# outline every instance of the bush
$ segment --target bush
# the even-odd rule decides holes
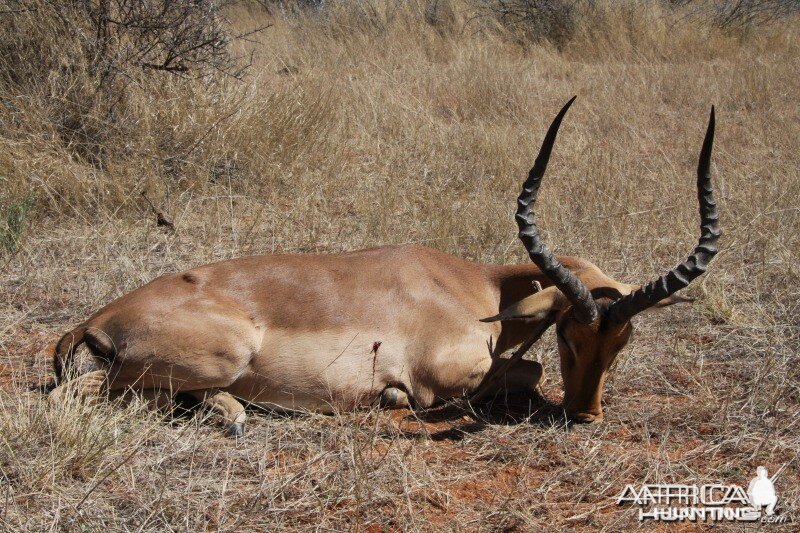
[[[230,54],[229,43],[242,36],[231,32],[222,13],[235,0],[70,0],[62,2],[50,2],[43,0],[6,0],[2,14],[6,28],[3,45],[8,58],[4,74],[13,76],[23,66],[21,61],[33,59],[31,52],[37,54],[37,60],[27,70],[36,65],[52,66],[52,59],[64,59],[64,44],[69,43],[82,54],[70,58],[71,63],[79,60],[100,86],[120,77],[133,78],[138,70],[152,70],[196,76],[204,76],[217,71],[238,78],[249,64],[243,64]],[[12,46],[21,40],[29,46],[27,50]]]
[[[232,0],[73,0],[61,2],[41,0],[7,0],[0,3],[0,58],[0,86],[2,97],[42,97],[59,102],[50,118],[57,132],[71,152],[102,168],[110,135],[125,133],[122,121],[129,83],[141,84],[144,77],[156,72],[210,80],[218,74],[240,78],[250,63],[231,53],[229,44],[245,35],[232,33],[222,12],[232,4]]]
[[[516,40],[524,44],[548,42],[560,48],[572,39],[575,32],[577,9],[582,2],[578,0],[479,0],[479,4],[486,13],[495,19],[500,26]]]
[[[711,3],[703,2],[699,3],[699,8],[705,6],[706,10],[711,12],[713,18],[720,27],[731,29],[747,29],[774,23],[800,11],[800,2],[792,0],[717,0]]]
[[[4,197],[0,194],[0,248],[6,252],[11,253],[17,252],[24,229],[27,214],[33,204],[34,196],[31,193],[18,202]]]

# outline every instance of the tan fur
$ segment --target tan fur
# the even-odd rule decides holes
[[[405,390],[416,406],[423,407],[470,392],[478,386],[500,353],[522,342],[531,324],[512,321],[485,323],[478,321],[513,304],[518,311],[549,294],[547,306],[563,313],[568,307],[553,287],[535,294],[534,281],[546,287],[551,283],[534,265],[499,266],[468,262],[430,248],[400,245],[335,255],[271,255],[235,259],[161,277],[107,305],[60,341],[56,360],[66,359],[83,339],[107,369],[109,390],[137,389],[192,392],[205,398],[208,390],[226,393],[222,400],[208,402],[231,421],[237,420],[239,405],[232,397],[264,406],[285,409],[307,409],[325,412],[374,403],[387,386]],[[589,412],[598,407],[605,370],[597,375],[573,372],[563,366],[569,411]],[[561,261],[590,287],[629,291],[634,287],[614,282],[586,260],[562,256]],[[541,366],[521,361],[503,381],[510,388],[533,388],[541,375]],[[559,330],[585,344],[586,332],[561,319]],[[531,322],[543,319],[539,309]],[[608,351],[604,340],[600,352]]]

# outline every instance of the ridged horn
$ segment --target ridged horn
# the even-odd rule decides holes
[[[533,209],[542,178],[545,172],[556,136],[563,118],[576,97],[572,97],[564,106],[550,125],[533,167],[530,171],[518,199],[518,208],[515,216],[519,230],[519,236],[531,259],[566,297],[573,305],[573,312],[576,319],[583,323],[590,323],[597,319],[598,313],[597,307],[591,294],[582,282],[568,269],[561,264],[543,243],[535,219]]]
[[[697,246],[692,254],[682,263],[656,280],[615,301],[609,309],[605,318],[610,324],[619,324],[629,320],[634,316],[689,285],[693,280],[705,272],[710,262],[718,250],[717,244],[720,236],[719,219],[710,176],[710,162],[713,146],[715,123],[714,107],[712,106],[707,130],[700,154],[697,175],[697,181],[701,235]]]

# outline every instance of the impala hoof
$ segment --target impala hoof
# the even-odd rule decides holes
[[[603,414],[601,413],[598,414],[585,412],[587,413],[572,413],[568,414],[569,417],[573,422],[589,424],[594,423],[600,423],[603,419]]]
[[[379,405],[382,407],[396,408],[401,407],[408,407],[409,405],[408,397],[406,393],[400,389],[395,387],[387,387],[381,394],[379,401]]]
[[[244,436],[244,423],[237,422],[230,425],[226,428],[225,435],[228,437],[235,438],[239,438]]]

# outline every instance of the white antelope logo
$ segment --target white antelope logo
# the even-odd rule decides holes
[[[58,386],[51,394],[54,400],[64,394],[64,374],[80,344],[85,343],[100,368],[76,378],[75,389],[89,395],[104,390],[116,397],[133,390],[157,401],[169,400],[175,392],[189,393],[225,418],[229,434],[242,434],[245,415],[241,401],[277,409],[310,409],[324,412],[382,401],[383,405],[426,408],[442,400],[466,394],[534,390],[542,375],[541,364],[520,357],[553,323],[556,327],[565,395],[562,406],[573,419],[586,422],[602,420],[601,397],[609,366],[631,337],[633,316],[647,309],[658,309],[687,299],[673,295],[703,273],[717,251],[718,220],[709,171],[714,132],[714,107],[700,155],[697,184],[701,227],[700,243],[686,261],[645,287],[614,281],[586,259],[564,256],[556,258],[541,241],[532,210],[560,124],[574,98],[555,117],[519,197],[516,218],[521,239],[534,264],[497,265],[469,262],[433,249],[413,245],[384,247],[333,255],[265,255],[224,261],[161,277],[107,305],[56,343],[54,362]],[[511,361],[498,356],[518,344],[522,347]]]

